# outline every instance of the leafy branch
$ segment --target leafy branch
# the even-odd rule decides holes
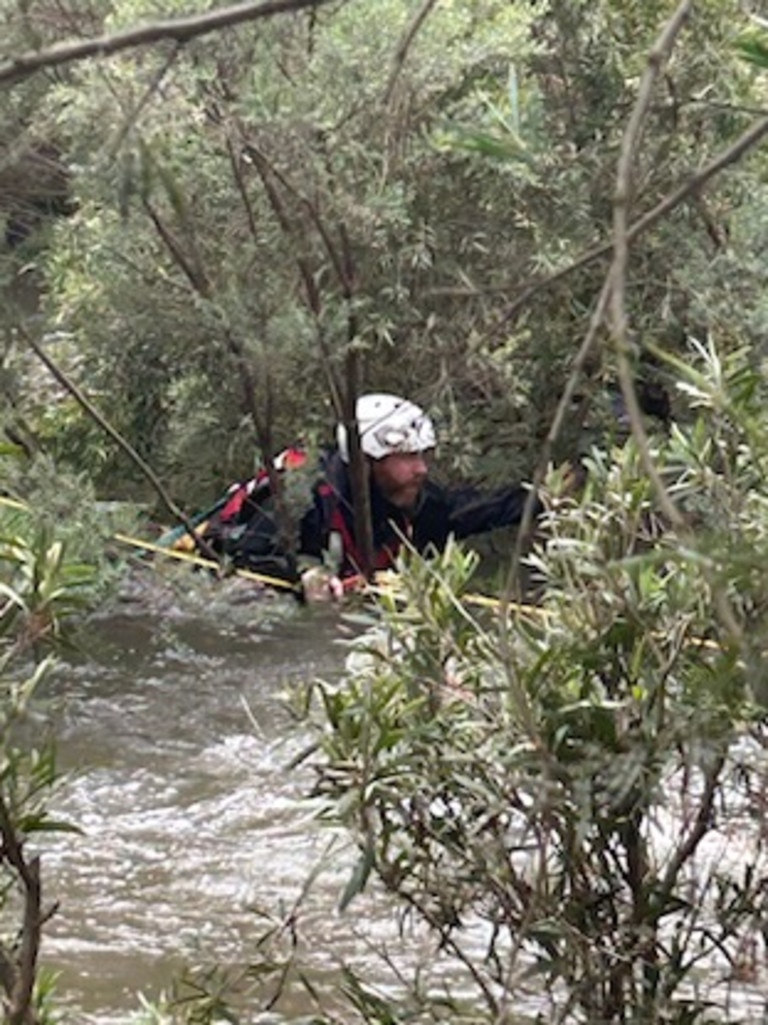
[[[633,242],[684,201],[698,194],[719,173],[737,162],[760,142],[768,132],[768,115],[757,121],[747,129],[729,146],[699,170],[691,175],[644,214],[628,225],[626,231],[627,243]],[[512,320],[537,293],[552,287],[578,271],[611,254],[614,249],[614,239],[587,250],[568,265],[543,278],[531,281],[522,288],[493,329],[495,334]]]
[[[628,225],[626,203],[629,188],[628,178],[635,155],[637,142],[651,98],[652,87],[690,10],[690,2],[683,0],[666,24],[648,58],[648,65],[633,112],[628,123],[617,169],[613,236],[610,242],[591,249],[571,264],[545,279],[528,286],[508,309],[498,327],[512,318],[535,293],[562,280],[567,276],[610,253],[614,254],[599,297],[595,305],[585,337],[572,362],[571,371],[543,446],[533,477],[533,486],[525,506],[505,593],[508,598],[512,595],[523,544],[532,525],[537,492],[544,478],[554,444],[560,432],[588,357],[606,317],[610,319],[614,332],[624,343],[617,342],[620,380],[633,431],[643,454],[646,470],[653,481],[663,509],[672,524],[684,526],[681,516],[672,503],[650,458],[639,406],[626,356],[626,330],[623,291],[629,245],[685,200],[696,194],[720,172],[737,162],[768,133],[768,117],[763,118],[751,126],[727,148],[638,219]],[[735,622],[725,609],[720,610],[732,634],[738,633]]]

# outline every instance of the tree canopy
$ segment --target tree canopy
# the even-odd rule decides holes
[[[7,169],[24,169],[25,155],[45,144],[65,179],[68,214],[5,250],[5,279],[34,275],[41,294],[34,332],[51,341],[88,391],[99,397],[119,428],[185,502],[203,501],[229,477],[249,471],[259,445],[280,446],[300,435],[326,441],[350,386],[406,391],[438,414],[445,443],[440,450],[446,473],[495,478],[530,475],[593,308],[610,254],[614,175],[621,137],[665,4],[457,2],[418,6],[404,0],[369,4],[350,1],[238,24],[182,42],[171,38],[42,72],[9,88]],[[763,215],[759,155],[688,195],[633,243],[626,299],[636,372],[657,378],[648,344],[682,352],[690,335],[758,340],[761,317],[755,253]],[[750,26],[735,3],[696,3],[655,92],[633,174],[631,218],[637,220],[685,183],[759,118],[760,71],[739,58],[733,39]],[[157,19],[157,6],[115,4],[98,22],[85,7],[49,18],[43,3],[22,16],[7,5],[7,59],[60,39],[115,37]],[[118,458],[105,465],[97,430],[64,402],[33,433],[63,461],[84,460],[106,494],[137,487],[133,470]],[[616,375],[604,330],[586,365],[557,455],[572,455],[585,421],[603,422],[601,397]],[[9,397],[28,423],[36,420],[32,390],[19,387]],[[38,197],[27,197],[29,228],[35,227]],[[25,357],[23,344],[9,344],[9,364]],[[163,12],[167,20],[193,15],[172,5]]]

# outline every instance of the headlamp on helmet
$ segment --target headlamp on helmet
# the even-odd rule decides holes
[[[357,401],[356,412],[361,448],[364,454],[374,459],[381,459],[394,453],[415,453],[424,452],[435,447],[436,441],[434,427],[431,419],[420,407],[406,399],[386,393],[361,395]],[[341,423],[337,429],[337,440],[341,457],[346,463],[349,459],[349,448],[346,428]]]

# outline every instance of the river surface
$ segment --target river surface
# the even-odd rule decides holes
[[[194,581],[182,572],[164,586],[129,587],[80,629],[80,652],[63,662],[45,685],[49,720],[55,731],[63,784],[52,805],[56,816],[80,827],[82,835],[63,834],[41,841],[45,904],[58,900],[60,908],[45,929],[42,964],[59,974],[57,989],[72,1025],[129,1025],[140,1020],[140,994],[156,1000],[185,966],[217,963],[236,968],[258,961],[256,942],[266,928],[266,915],[283,915],[297,902],[309,877],[322,865],[296,917],[298,946],[311,966],[313,984],[331,997],[341,977],[340,964],[350,964],[384,995],[397,992],[396,968],[419,961],[440,982],[440,959],[425,939],[400,930],[395,911],[380,894],[365,894],[341,914],[337,908],[355,858],[341,836],[320,825],[310,800],[311,769],[288,767],[312,738],[287,710],[286,697],[311,678],[336,679],[342,674],[354,628],[333,606],[302,607],[290,598],[254,594],[253,589]],[[312,1010],[304,991],[295,988],[270,1015],[246,1019],[276,1025],[297,1021]],[[749,986],[734,994],[738,1021],[766,1023],[764,999]],[[514,1008],[523,1023],[542,1011],[541,993],[532,992]],[[460,992],[460,980],[450,976],[452,989]]]
[[[185,596],[178,588],[146,602],[143,595],[127,594],[80,630],[81,653],[60,666],[47,688],[57,738],[59,765],[67,777],[53,804],[56,815],[81,827],[82,836],[62,835],[42,847],[46,901],[60,900],[60,909],[46,928],[42,962],[60,974],[58,986],[77,1023],[127,1023],[139,1008],[138,992],[155,999],[185,963],[247,964],[264,925],[256,911],[276,913],[296,901],[310,873],[323,858],[332,837],[315,823],[313,807],[305,799],[311,783],[309,771],[286,768],[309,739],[286,709],[285,694],[304,679],[338,677],[346,654],[343,623],[338,610],[327,607],[302,608],[288,596],[247,601],[242,593],[223,601],[212,592]],[[390,911],[364,914],[366,936],[360,936],[360,915],[335,912],[352,863],[335,838],[338,849],[317,880],[300,916],[300,931],[317,963],[331,971],[347,953],[360,955],[375,936],[395,936]]]

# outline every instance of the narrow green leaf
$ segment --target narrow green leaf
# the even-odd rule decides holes
[[[355,897],[363,891],[374,863],[374,854],[372,845],[368,844],[363,852],[354,869],[341,898],[339,905],[339,911],[344,911]]]

